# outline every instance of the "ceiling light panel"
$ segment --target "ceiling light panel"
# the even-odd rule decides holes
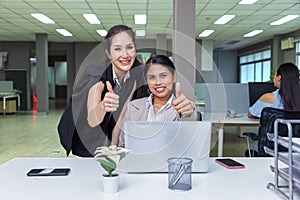
[[[215,31],[213,30],[205,30],[199,34],[199,37],[207,37],[213,33]]]
[[[221,24],[222,25],[227,23],[233,19],[234,17],[235,19],[235,15],[223,15],[223,16],[219,18],[219,19],[214,22],[214,24]]]
[[[263,32],[263,30],[254,30],[244,35],[244,37],[252,37],[257,35]]]
[[[101,30],[96,30],[96,31],[99,35],[103,37],[107,35],[107,31],[103,29]]]
[[[31,16],[35,18],[43,23],[48,24],[55,24],[55,22],[51,19],[45,15],[41,13],[31,13]]]
[[[72,36],[72,32],[71,34],[68,30],[64,29],[56,29],[57,32],[64,36],[68,37]]]
[[[270,25],[281,25],[290,21],[299,17],[299,15],[288,15],[271,23]]]
[[[146,24],[147,20],[147,15],[145,14],[135,14],[134,17],[134,23],[137,24]]]
[[[95,14],[83,14],[83,17],[91,24],[100,24],[100,20],[98,18]]]
[[[256,0],[242,0],[238,3],[241,4],[253,4],[258,1]]]

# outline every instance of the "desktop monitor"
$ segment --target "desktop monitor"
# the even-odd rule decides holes
[[[249,106],[252,106],[263,94],[267,93],[272,92],[277,89],[274,85],[273,83],[269,82],[250,82],[248,83],[249,99]]]
[[[167,159],[173,157],[185,157],[193,159],[192,168],[192,172],[207,172],[208,170],[211,136],[211,122],[205,121],[156,121],[152,122],[142,121],[129,121],[124,123],[125,141],[125,147],[131,151],[119,165],[119,169],[130,173],[161,172],[168,172],[168,166]]]

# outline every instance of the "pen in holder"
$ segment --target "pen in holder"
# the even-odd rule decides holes
[[[191,189],[191,177],[192,159],[186,158],[169,158],[168,161],[168,179],[169,189],[173,190],[186,191]]]

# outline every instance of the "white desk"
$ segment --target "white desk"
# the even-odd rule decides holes
[[[0,98],[3,98],[3,114],[5,117],[6,105],[6,99],[13,98],[17,98],[18,102],[17,100],[18,104],[18,110],[20,110],[20,95],[16,93],[0,93]]]
[[[134,200],[138,199],[149,200],[177,200],[186,199],[191,200],[195,199],[216,200],[224,199],[237,200],[251,200],[256,199],[271,200],[281,199],[281,197],[275,192],[266,188],[267,183],[274,181],[274,175],[270,170],[269,165],[273,163],[273,158],[234,158],[245,164],[246,168],[230,170],[223,167],[215,163],[212,157],[210,163],[209,172],[204,174],[192,174],[192,190],[184,192],[177,192],[168,189],[168,174],[120,174],[120,191],[115,194],[107,194],[103,193],[100,177],[102,173],[102,169],[98,163],[92,158],[16,158],[0,166],[0,200],[7,200],[26,199],[35,200],[97,200]],[[69,175],[65,177],[27,177],[26,174],[30,169],[37,167],[70,167],[71,171]],[[297,193],[297,200],[300,195]]]
[[[259,126],[259,119],[248,118],[247,115],[247,113],[241,113],[241,117],[231,118],[227,116],[226,117],[226,113],[203,113],[202,116],[203,121],[211,121],[213,124],[218,126],[218,156],[221,157],[223,156],[223,140],[224,136],[223,126],[226,125],[231,125],[229,126],[236,125],[239,129],[240,127],[241,126]]]

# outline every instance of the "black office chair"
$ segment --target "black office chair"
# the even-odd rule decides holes
[[[251,157],[266,157],[271,156],[264,151],[264,146],[266,146],[270,148],[270,149],[274,149],[274,144],[273,142],[268,140],[267,135],[267,133],[274,133],[274,121],[279,118],[282,119],[300,119],[300,111],[288,111],[280,109],[268,107],[267,107],[262,110],[260,121],[260,124],[258,134],[257,134],[250,132],[246,132],[242,135],[246,136],[247,144],[248,148],[245,153],[246,156]],[[283,124],[279,124],[279,135],[287,137],[288,135],[287,127]],[[296,137],[300,137],[300,125],[298,124],[294,124],[293,127],[293,136]],[[286,149],[280,146],[279,150],[282,151],[286,151]],[[254,144],[251,150],[250,146],[250,142],[251,140]]]

